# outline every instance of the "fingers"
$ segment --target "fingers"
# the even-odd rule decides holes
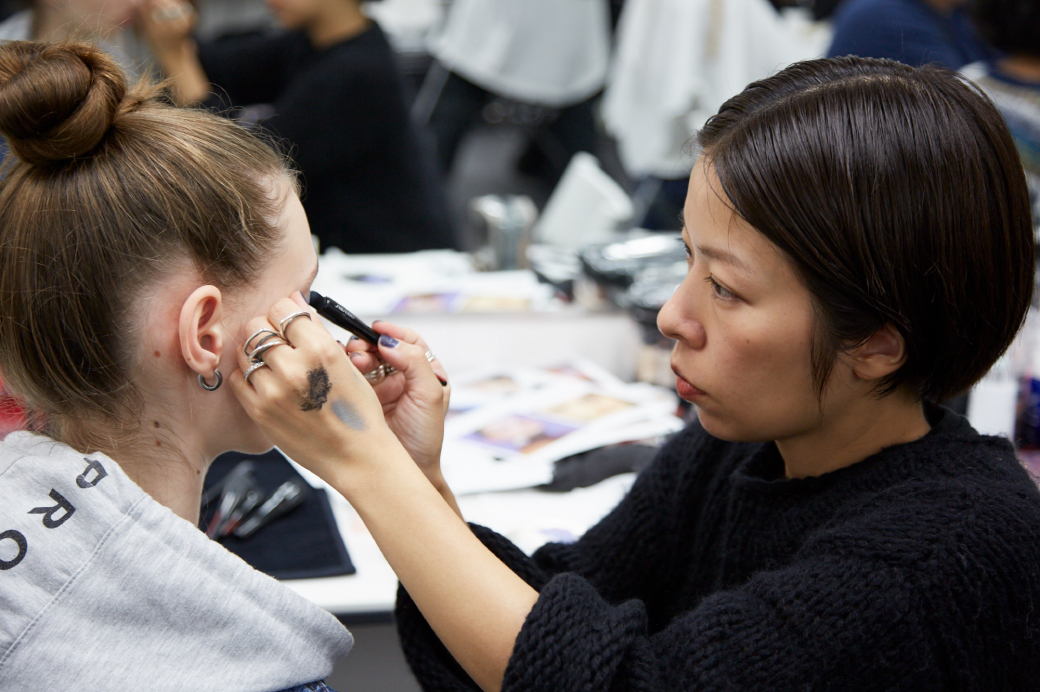
[[[333,361],[345,355],[319,320],[314,319],[313,309],[302,307],[289,297],[277,301],[270,309],[267,316],[254,318],[246,324],[247,333],[253,335],[261,333],[236,354],[243,374],[250,372],[249,381],[258,391],[265,387],[263,383],[272,381],[263,371],[268,368],[278,371],[289,379],[297,379],[306,373],[295,372],[304,368],[306,363],[316,361]],[[272,338],[260,347],[276,344],[257,354],[257,346],[265,336],[270,336],[269,332],[274,332],[283,336]],[[257,361],[262,361],[266,366],[249,370]]]
[[[152,0],[139,8],[139,20],[148,34],[155,38],[164,39],[178,38],[190,34],[196,20],[194,8],[190,3],[177,0]]]
[[[361,351],[348,351],[348,356],[358,371],[364,374],[371,372],[379,367],[382,363],[377,352]]]
[[[373,329],[379,333],[392,337],[398,341],[416,345],[421,348],[424,354],[431,350],[423,338],[415,331],[389,322],[377,321],[372,324]],[[435,358],[431,363],[432,370],[443,386],[447,386],[448,376],[441,363]]]
[[[386,321],[378,320],[372,323],[372,328],[377,332],[381,334],[385,334],[400,341],[421,346],[424,351],[428,350],[428,346],[418,333],[413,330]]]
[[[439,377],[435,377],[431,364],[427,359],[426,350],[422,346],[398,340],[385,333],[380,339],[379,345],[380,355],[384,361],[403,375],[409,390],[418,391],[427,391],[427,395],[432,397],[435,393],[440,398],[442,388]]]

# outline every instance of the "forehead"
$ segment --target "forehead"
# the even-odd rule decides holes
[[[735,268],[749,274],[759,273],[772,268],[777,264],[790,264],[782,251],[735,212],[724,192],[712,166],[702,158],[697,161],[692,170],[683,215],[683,231],[693,250],[715,261],[731,265]]]

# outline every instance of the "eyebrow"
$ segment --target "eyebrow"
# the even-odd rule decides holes
[[[721,249],[708,246],[696,246],[697,252],[712,260],[724,263],[729,264],[749,274],[754,273],[750,266],[742,259],[733,253]]]

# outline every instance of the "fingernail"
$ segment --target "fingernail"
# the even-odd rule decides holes
[[[381,335],[379,339],[379,344],[387,348],[394,348],[398,345],[399,341],[396,339],[387,335]]]
[[[360,338],[355,335],[351,335],[349,339],[348,338],[348,342],[351,342],[359,339]]]
[[[448,384],[447,380],[438,375],[435,374],[435,375],[443,387],[446,387]]]
[[[352,360],[363,355],[363,353],[359,351],[355,351],[348,354],[348,357],[352,359]]]

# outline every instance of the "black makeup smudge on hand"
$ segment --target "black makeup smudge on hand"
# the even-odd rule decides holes
[[[308,372],[308,389],[305,393],[301,393],[301,398],[300,407],[302,411],[309,411],[320,410],[327,401],[329,391],[331,390],[331,383],[327,371],[322,365],[313,369]]]

